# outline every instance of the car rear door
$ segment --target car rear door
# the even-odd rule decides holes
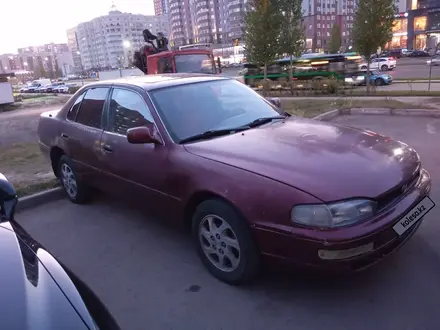
[[[127,139],[127,130],[134,127],[147,126],[154,129],[159,133],[151,112],[145,100],[145,92],[124,87],[114,87],[110,96],[109,106],[107,110],[106,123],[101,142],[103,169],[107,178],[107,189],[123,197],[146,202],[151,206],[165,205],[174,199],[166,194],[168,150],[165,145],[151,144],[130,144]]]
[[[74,163],[77,174],[84,181],[96,186],[100,186],[102,177],[102,172],[100,169],[100,154],[101,156],[100,142],[103,131],[103,114],[104,110],[110,90],[110,86],[104,86],[100,87],[91,87],[85,90],[76,100],[69,111],[66,120],[61,128],[61,138],[65,141],[66,149],[66,154],[71,158]]]

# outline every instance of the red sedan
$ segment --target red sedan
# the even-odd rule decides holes
[[[42,151],[46,153],[70,200],[76,204],[89,201],[94,188],[144,204],[163,219],[188,226],[192,231],[197,250],[203,263],[214,276],[229,283],[245,282],[257,275],[262,261],[266,257],[326,270],[358,270],[373,264],[398,248],[417,230],[424,215],[435,206],[429,196],[431,184],[428,172],[423,169],[418,154],[407,145],[378,134],[349,127],[290,116],[246,86],[232,79],[210,76],[181,74],[149,76],[89,84],[78,91],[60,111],[42,114],[38,131]]]

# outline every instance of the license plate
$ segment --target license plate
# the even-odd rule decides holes
[[[426,197],[421,201],[406,214],[401,220],[393,226],[394,231],[399,235],[403,234],[424,217],[435,205],[433,201],[428,197]]]

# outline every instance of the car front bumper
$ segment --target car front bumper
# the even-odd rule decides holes
[[[372,220],[350,227],[332,230],[309,230],[305,233],[296,234],[294,228],[291,233],[283,232],[266,227],[256,226],[253,230],[253,234],[264,257],[285,263],[313,268],[325,271],[358,271],[373,265],[392,253],[405,244],[412,235],[416,232],[423,220],[423,217],[415,223],[403,234],[399,236],[393,228],[412,208],[429,195],[432,186],[428,171],[422,170],[417,182],[409,192],[396,203],[389,206]],[[323,258],[322,251],[339,253],[346,252],[344,258]]]

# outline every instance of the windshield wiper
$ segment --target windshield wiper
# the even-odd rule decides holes
[[[220,129],[216,130],[209,130],[202,133],[191,136],[180,140],[179,144],[201,140],[207,139],[224,135],[226,135],[230,134],[249,129],[250,127],[245,125],[237,128]]]
[[[254,127],[268,123],[274,120],[281,119],[286,119],[287,116],[273,116],[271,117],[266,117],[258,118],[247,124],[243,125],[243,126],[250,127]]]

